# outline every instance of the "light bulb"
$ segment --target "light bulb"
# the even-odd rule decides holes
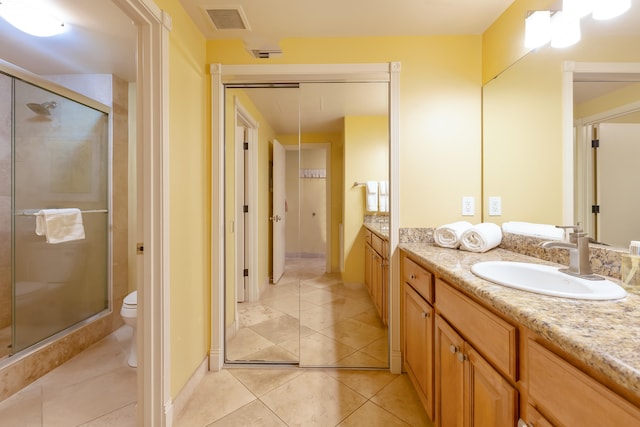
[[[550,11],[533,11],[525,20],[525,39],[524,43],[525,47],[533,49],[541,46],[549,42],[551,38],[551,18]]]
[[[0,3],[0,16],[10,23],[14,27],[28,34],[39,37],[50,37],[61,33],[65,31],[64,23],[43,9],[42,5],[29,0],[2,0]]]

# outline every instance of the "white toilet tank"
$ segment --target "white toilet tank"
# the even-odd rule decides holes
[[[29,280],[34,282],[63,283],[76,279],[83,273],[86,263],[88,246],[87,242],[80,241],[76,242],[68,242],[60,244],[49,244],[45,242],[33,242],[30,246],[30,255],[28,258],[28,270]]]

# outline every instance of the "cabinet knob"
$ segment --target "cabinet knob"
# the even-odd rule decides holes
[[[452,344],[453,345],[450,345],[449,349],[452,354],[454,354],[458,352],[459,350],[460,349],[456,346]]]
[[[422,318],[427,318],[429,317],[429,313],[427,312],[422,312],[421,314]]]
[[[415,278],[416,280],[416,276],[413,274],[411,274],[410,277],[410,279],[414,280]]]
[[[524,420],[520,419],[518,421],[517,427],[534,427],[534,424],[532,423],[526,423]]]
[[[467,355],[464,354],[460,352],[457,355],[457,357],[458,361],[462,363],[463,362],[468,359]]]

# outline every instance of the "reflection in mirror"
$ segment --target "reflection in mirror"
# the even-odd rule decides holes
[[[613,246],[627,248],[632,240],[640,240],[640,199],[634,196],[637,192],[636,174],[637,162],[640,154],[640,75],[612,73],[574,73],[573,94],[574,130],[576,149],[576,219],[595,241]]]
[[[273,363],[291,363],[303,366],[388,367],[388,336],[386,326],[364,285],[364,246],[365,194],[363,188],[353,188],[353,179],[388,181],[389,146],[388,123],[388,83],[304,83],[281,85],[226,85],[225,90],[225,158],[226,338],[226,362]],[[388,214],[375,217],[388,219]]]

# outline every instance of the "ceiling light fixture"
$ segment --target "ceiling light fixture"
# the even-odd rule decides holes
[[[551,18],[551,46],[555,48],[562,48],[570,46],[578,42],[581,38],[580,23],[578,18],[567,16],[562,10],[554,14]]]
[[[0,0],[0,16],[16,28],[28,34],[39,37],[50,37],[61,33],[65,31],[65,27],[63,22],[43,9],[43,4],[27,0]]]
[[[528,48],[534,49],[543,45],[549,42],[551,38],[551,12],[547,10],[548,11],[533,11],[525,18],[525,38],[524,45]]]
[[[592,13],[593,19],[600,20],[605,20],[614,18],[624,13],[631,8],[631,0],[595,0],[594,2],[593,15]]]
[[[564,14],[568,17],[578,19],[582,18],[587,16],[593,12],[594,4],[594,0],[562,0],[562,10]]]

